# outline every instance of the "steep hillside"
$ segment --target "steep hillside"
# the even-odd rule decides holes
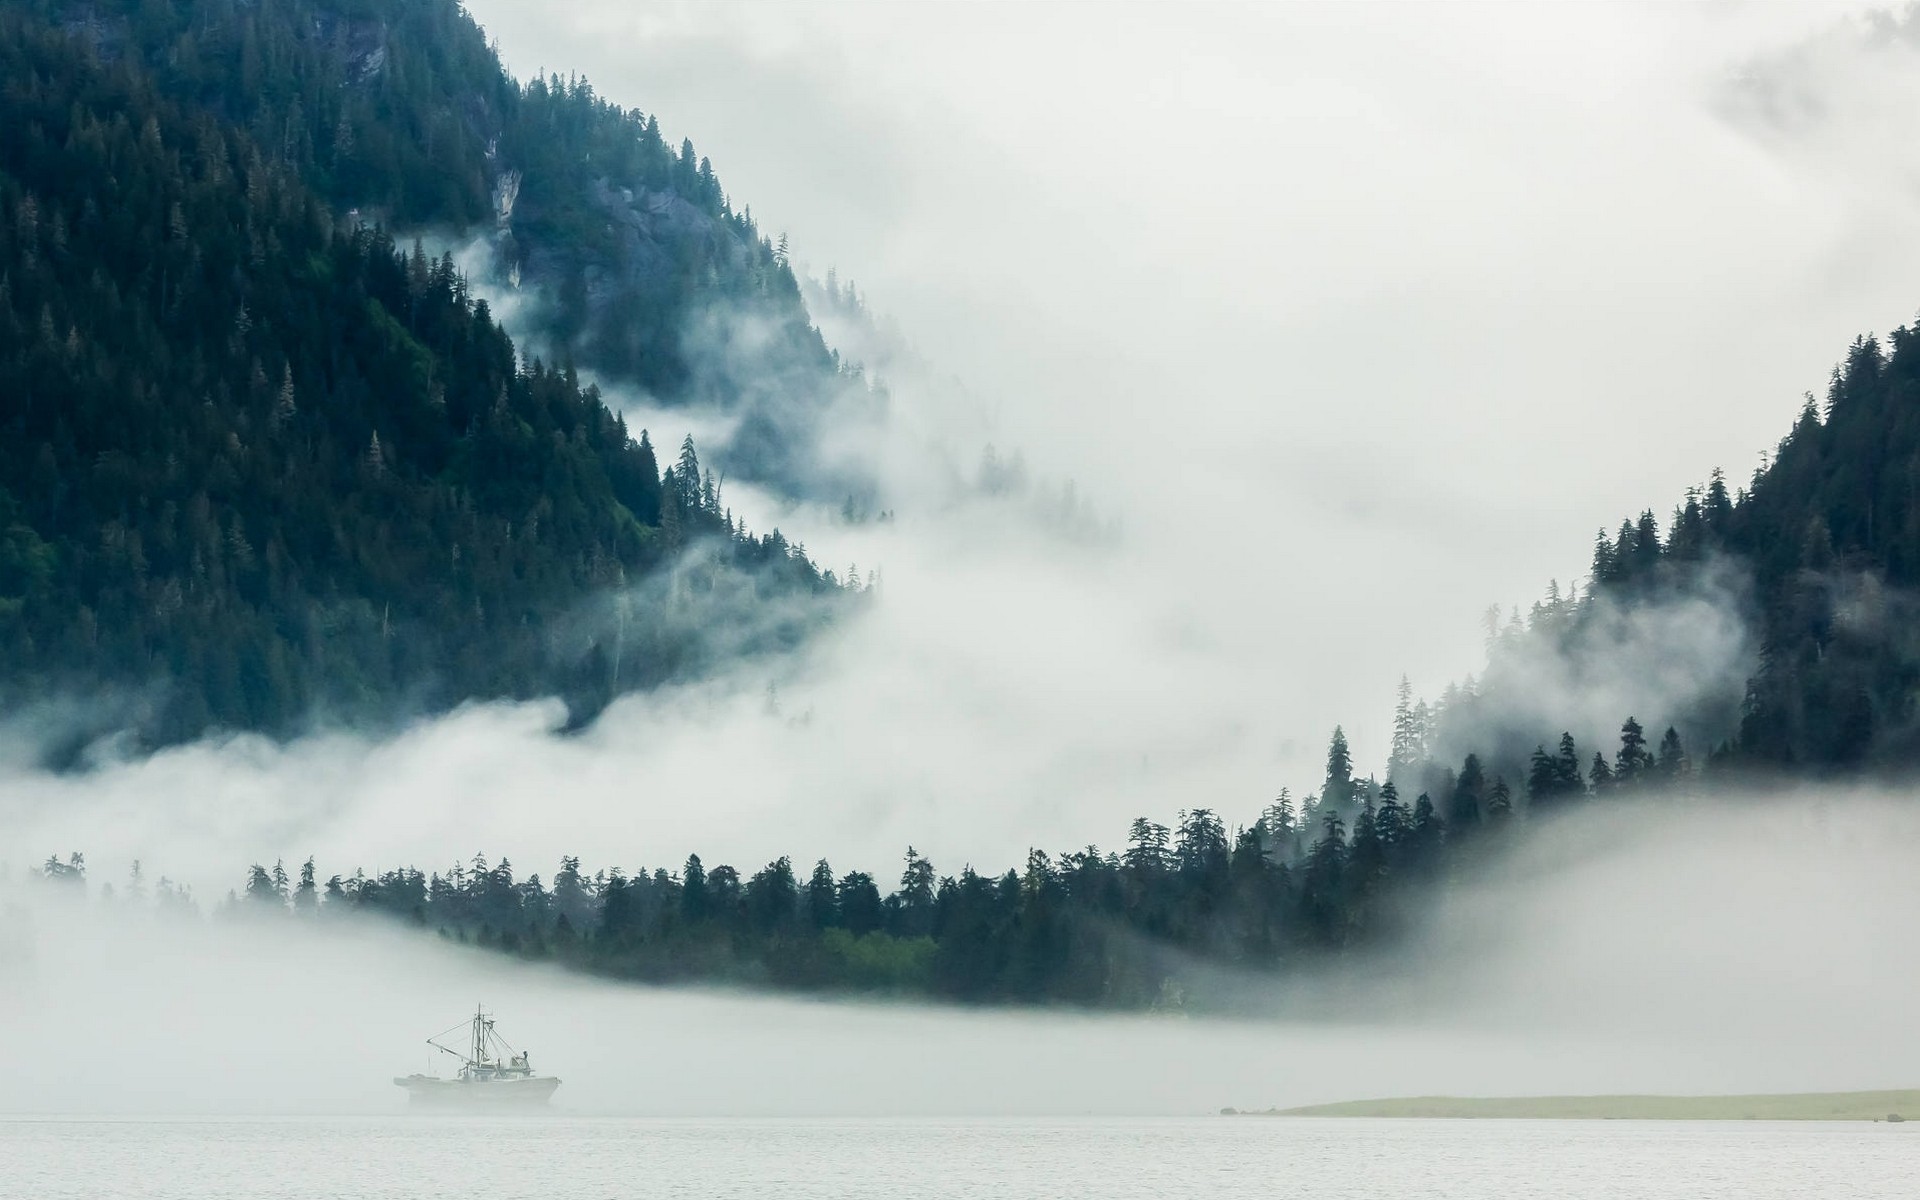
[[[444,707],[467,698],[563,693],[582,720],[614,693],[692,669],[712,652],[716,605],[733,651],[790,643],[825,611],[792,600],[840,593],[779,537],[753,538],[732,523],[690,443],[668,471],[575,374],[522,356],[449,262],[398,252],[386,235],[328,203],[264,118],[181,86],[157,79],[117,36],[10,10],[0,20],[0,685],[14,702],[65,692],[117,695],[122,707],[94,705],[103,728],[127,723],[161,743],[220,727],[292,732],[315,710],[349,719]],[[397,182],[428,177],[443,164],[407,162],[390,170],[342,170],[334,188],[392,186],[396,206],[421,203]],[[144,20],[187,22],[163,4],[139,6]],[[194,31],[213,22],[210,6],[192,6]],[[346,25],[327,44],[360,45]]]
[[[1810,394],[1796,422],[1743,488],[1731,488],[1720,472],[1686,494],[1664,523],[1650,509],[1597,536],[1585,591],[1554,591],[1527,614],[1490,627],[1487,670],[1428,706],[1403,704],[1394,757],[1404,763],[1475,753],[1487,769],[1517,779],[1541,774],[1539,753],[1552,757],[1563,732],[1609,740],[1613,726],[1636,714],[1652,739],[1668,724],[1724,774],[1899,774],[1920,760],[1920,536],[1920,328],[1902,327],[1887,339],[1858,338],[1834,371],[1823,403]],[[1558,790],[1593,790],[1597,767],[1583,756],[1560,767]],[[1420,777],[1421,786],[1452,787],[1442,772]],[[1598,719],[1595,698],[1618,702]]]
[[[1598,543],[1593,571],[1602,594],[1629,600],[1672,587],[1692,566],[1714,555],[1729,556],[1751,574],[1747,613],[1759,634],[1759,668],[1748,683],[1727,755],[1741,763],[1815,770],[1911,766],[1916,757],[1915,702],[1920,680],[1920,610],[1911,589],[1920,582],[1920,327],[1895,329],[1886,348],[1875,338],[1859,338],[1834,372],[1823,405],[1810,396],[1797,422],[1744,490],[1730,496],[1719,475],[1676,508],[1663,539],[1650,511]]]
[[[783,249],[727,198],[709,163],[686,141],[669,146],[655,118],[609,104],[583,79],[554,76],[520,85],[505,72],[482,32],[456,0],[209,0],[31,0],[26,6],[107,58],[137,60],[163,95],[248,131],[267,159],[299,176],[322,202],[390,227],[474,240],[491,248],[489,284],[523,293],[526,334],[608,379],[643,389],[659,402],[712,405],[739,418],[734,436],[713,450],[722,469],[798,493],[840,498],[868,487],[858,462],[828,461],[819,448],[824,424],[877,415],[862,383],[847,377],[811,322]]]

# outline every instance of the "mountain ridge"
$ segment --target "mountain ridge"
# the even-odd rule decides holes
[[[822,447],[823,421],[881,415],[861,381],[850,376],[812,323],[784,249],[727,196],[708,161],[686,140],[669,146],[656,118],[610,104],[583,78],[553,74],[519,83],[508,73],[478,25],[455,0],[217,0],[191,5],[125,0],[32,0],[27,9],[100,53],[139,61],[161,93],[247,130],[270,158],[291,168],[334,210],[397,230],[440,231],[487,242],[499,269],[489,283],[533,299],[522,334],[609,381],[637,388],[661,403],[717,408],[737,419],[734,436],[707,449],[726,473],[767,483],[792,496],[867,502],[874,485],[871,465],[828,455]]]
[[[80,743],[128,725],[150,746],[224,727],[296,734],[317,714],[380,720],[484,698],[561,694],[581,723],[619,692],[710,667],[706,628],[752,611],[768,618],[731,644],[737,653],[789,647],[835,611],[840,581],[809,564],[778,532],[756,537],[735,521],[689,439],[663,471],[644,432],[638,440],[571,367],[522,354],[446,256],[436,262],[314,193],[299,167],[205,105],[177,99],[132,55],[37,15],[16,11],[0,16],[0,127],[0,539],[0,639],[8,669],[0,684],[16,708],[51,694],[122,695],[77,733]],[[587,600],[614,592],[631,597],[611,629],[580,619]],[[663,597],[635,586],[677,562],[684,568]],[[685,615],[698,604],[722,605],[705,619]]]

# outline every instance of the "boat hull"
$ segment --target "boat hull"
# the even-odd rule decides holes
[[[546,1105],[561,1081],[557,1077],[541,1076],[487,1080],[446,1079],[422,1075],[394,1078],[394,1083],[408,1091],[411,1104],[418,1106],[457,1109],[488,1109],[537,1107]]]

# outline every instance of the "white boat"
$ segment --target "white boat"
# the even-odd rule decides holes
[[[493,1019],[479,1006],[472,1018],[426,1040],[430,1046],[461,1061],[460,1067],[452,1078],[417,1073],[393,1079],[395,1084],[407,1090],[412,1104],[466,1108],[520,1107],[545,1105],[562,1080],[533,1072],[528,1051],[516,1051],[495,1032]],[[441,1040],[464,1027],[468,1029],[468,1041],[464,1051],[442,1044]]]

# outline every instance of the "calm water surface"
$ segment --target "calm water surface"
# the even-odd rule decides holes
[[[406,1198],[715,1197],[867,1198],[1266,1197],[1485,1200],[1492,1198],[1902,1198],[1920,1196],[1920,1125],[1853,1124],[1202,1119],[704,1120],[542,1118],[460,1120],[399,1118],[0,1120],[0,1195],[38,1200],[114,1197],[258,1200],[281,1197]]]

